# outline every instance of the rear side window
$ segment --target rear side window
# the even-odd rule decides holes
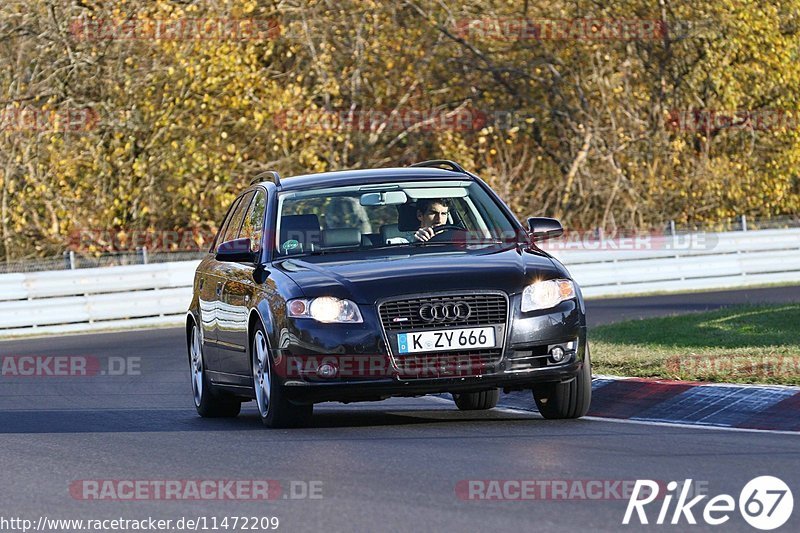
[[[247,238],[251,239],[251,252],[260,252],[262,248],[263,228],[266,209],[266,195],[264,191],[258,190],[255,195],[244,218],[240,238]]]

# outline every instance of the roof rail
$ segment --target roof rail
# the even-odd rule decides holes
[[[250,183],[252,185],[264,181],[264,177],[270,177],[276,186],[280,187],[281,183],[280,182],[281,178],[279,173],[277,171],[267,170],[269,171],[264,171],[256,175]]]
[[[450,170],[464,174],[468,174],[466,170],[457,163],[453,161],[449,160],[430,160],[426,161],[420,162],[410,165],[410,167],[428,167],[437,168],[443,166],[447,166]]]

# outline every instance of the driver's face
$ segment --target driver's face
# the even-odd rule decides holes
[[[435,203],[430,205],[426,212],[422,213],[421,211],[417,211],[417,217],[420,221],[422,228],[441,225],[447,223],[447,217],[449,209],[448,207],[437,203]]]

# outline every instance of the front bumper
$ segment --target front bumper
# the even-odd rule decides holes
[[[478,364],[468,356],[448,358],[448,353],[425,354],[426,364],[414,375],[388,350],[376,309],[362,309],[364,324],[346,325],[322,324],[309,320],[293,320],[281,332],[273,354],[277,372],[289,398],[301,402],[380,400],[393,396],[417,396],[434,393],[479,391],[494,388],[513,390],[531,388],[537,383],[569,380],[574,378],[583,366],[586,343],[585,317],[579,300],[570,300],[544,312],[520,313],[518,296],[510,298],[510,317],[500,359],[489,366]],[[566,358],[557,364],[547,356],[554,344],[568,348]],[[338,371],[330,377],[322,377],[318,371],[325,364],[335,367]],[[436,367],[437,358],[442,360],[442,368]]]
[[[396,396],[421,396],[429,394],[452,392],[471,392],[497,388],[509,390],[519,390],[532,388],[536,383],[559,381],[568,381],[575,378],[583,365],[583,361],[574,361],[568,364],[534,371],[527,374],[519,373],[515,374],[503,373],[480,376],[453,378],[439,378],[406,380],[390,379],[355,381],[324,382],[290,381],[285,382],[285,390],[287,397],[296,402],[315,402],[338,401],[345,402],[368,401],[377,401]]]

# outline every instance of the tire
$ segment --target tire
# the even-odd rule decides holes
[[[199,416],[206,418],[235,417],[240,413],[242,402],[221,392],[215,391],[207,376],[200,330],[194,322],[187,338],[188,342],[189,361],[191,374],[194,403]]]
[[[453,393],[452,395],[458,409],[463,411],[486,410],[496,407],[499,400],[499,389],[495,388],[490,390],[470,393]]]
[[[588,345],[587,343],[584,363],[576,378],[566,383],[555,382],[536,385],[533,389],[533,396],[540,413],[545,419],[573,419],[582,417],[588,412],[591,400],[592,385],[591,364]]]
[[[275,372],[274,363],[269,352],[266,334],[260,321],[250,341],[250,355],[253,378],[255,398],[262,423],[270,428],[301,427],[307,425],[311,420],[313,413],[313,404],[294,404],[286,398],[283,385],[280,384]]]

